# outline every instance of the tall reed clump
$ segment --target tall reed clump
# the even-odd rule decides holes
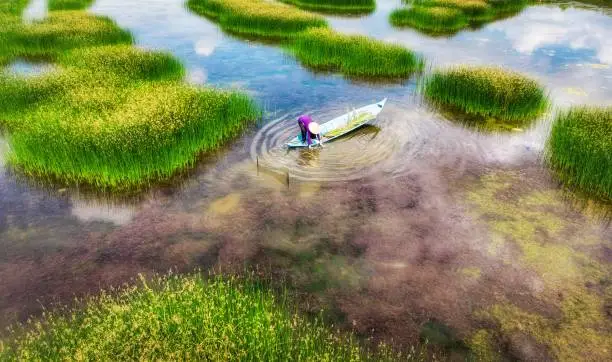
[[[9,339],[0,345],[0,359],[7,361],[34,360],[199,360],[222,361],[354,361],[371,360],[392,361],[398,358],[410,359],[415,357],[395,355],[387,349],[375,354],[360,347],[353,335],[335,333],[318,318],[306,318],[299,315],[288,299],[286,292],[278,296],[260,282],[250,278],[220,277],[205,278],[199,275],[170,275],[147,280],[142,277],[140,286],[127,286],[122,289],[105,292],[81,302],[82,308],[75,310],[62,310],[44,313],[41,318],[14,329]]]
[[[607,202],[612,202],[612,107],[601,108],[581,106],[571,108],[567,111],[560,113],[555,119],[547,146],[547,160],[562,181],[571,188],[575,188],[589,195],[603,200]]]
[[[288,47],[289,51],[296,56],[301,63],[308,67],[325,71],[339,71],[347,75],[368,78],[403,78],[423,69],[424,63],[421,57],[403,47],[374,40],[364,36],[354,36],[344,35],[324,29],[314,29],[300,35]]]
[[[45,19],[31,24],[23,24],[10,7],[3,15],[17,20],[0,30],[0,53],[4,55],[0,60],[5,63],[18,58],[51,62],[56,66],[53,72],[41,76],[24,78],[4,73],[0,74],[0,126],[7,131],[10,148],[9,161],[26,174],[35,175],[67,183],[89,184],[104,189],[130,189],[167,178],[195,161],[200,153],[216,149],[260,116],[254,103],[241,93],[193,87],[183,82],[184,68],[174,57],[165,53],[140,50],[132,47],[132,34],[120,29],[109,19],[66,8],[86,8],[91,2],[86,0],[52,0],[51,4],[62,11],[51,11]]]
[[[188,7],[196,13],[210,18],[216,21],[225,31],[239,35],[265,38],[280,39],[293,37],[298,33],[310,28],[321,27],[328,27],[325,19],[317,15],[300,10],[284,4],[260,0],[188,0]]]
[[[376,6],[375,0],[280,0],[281,1],[293,5],[302,9],[333,14],[362,14],[369,13],[375,10]]]
[[[423,82],[423,91],[426,98],[435,105],[451,108],[465,114],[483,117],[492,117],[498,120],[517,126],[522,126],[541,115],[549,106],[549,100],[544,88],[535,81],[520,74],[495,67],[469,67],[463,66],[444,70],[435,71]]]
[[[95,0],[48,0],[48,7],[49,11],[66,10],[83,10],[88,8],[92,5]]]
[[[467,17],[459,10],[453,8],[441,7],[427,7],[415,6],[408,9],[403,9],[395,10],[390,16],[390,20],[392,25],[400,27],[407,26],[430,33],[441,34],[457,31],[464,28],[468,25]]]
[[[483,23],[511,15],[519,12],[528,4],[527,0],[412,0],[410,8],[397,9],[391,13],[390,18],[392,25],[400,27],[408,26],[427,33],[438,34],[452,34],[467,27],[480,25]]]

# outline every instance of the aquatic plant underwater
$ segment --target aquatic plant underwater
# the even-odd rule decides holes
[[[92,1],[63,1],[51,0],[49,4],[50,12],[45,20],[23,25],[19,16],[26,2],[0,7],[8,23],[0,31],[0,64],[6,64],[15,59],[50,62],[57,67],[51,73],[35,77],[26,78],[5,74],[0,75],[0,117],[10,145],[9,162],[21,172],[67,183],[92,185],[100,189],[131,189],[167,178],[194,163],[200,153],[213,150],[237,134],[260,115],[253,102],[241,93],[196,87],[183,83],[184,70],[181,64],[170,54],[133,49],[131,34],[117,27],[112,20],[77,10],[62,10],[88,7]]]
[[[253,277],[186,275],[169,274],[148,279],[141,276],[139,285],[134,284],[101,292],[99,296],[79,301],[81,308],[47,312],[40,318],[13,329],[10,338],[0,343],[0,359],[7,361],[30,360],[199,360],[227,361],[250,360],[283,361],[293,360],[370,361],[423,360],[423,351],[408,355],[397,354],[382,344],[375,352],[361,347],[353,335],[339,333],[323,323],[320,317],[307,318],[298,314],[291,302],[287,291],[277,294]]]

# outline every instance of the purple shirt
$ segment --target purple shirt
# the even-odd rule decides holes
[[[298,124],[299,124],[303,125],[306,130],[306,140],[308,145],[312,144],[311,139],[311,133],[309,129],[309,126],[311,122],[313,122],[311,117],[307,115],[303,115],[298,118]]]

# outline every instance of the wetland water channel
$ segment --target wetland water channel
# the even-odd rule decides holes
[[[246,90],[267,110],[262,122],[221,151],[207,156],[187,175],[133,197],[101,196],[70,188],[43,186],[14,174],[4,166],[0,174],[0,327],[5,327],[55,302],[68,303],[75,297],[128,281],[139,273],[202,269],[243,270],[246,265],[256,265],[274,278],[285,280],[301,294],[305,310],[327,309],[342,327],[363,335],[409,347],[424,336],[460,355],[465,348],[477,349],[488,343],[505,355],[518,358],[572,358],[585,351],[559,345],[579,342],[579,336],[594,332],[610,342],[612,231],[607,217],[584,210],[568,200],[540,159],[552,117],[548,114],[527,129],[501,134],[482,133],[451,122],[422,102],[415,79],[395,84],[377,84],[348,80],[337,74],[316,74],[304,68],[277,46],[239,39],[222,33],[217,25],[186,10],[182,0],[97,0],[91,11],[108,16],[133,33],[139,46],[170,51],[187,65],[189,82]],[[363,17],[328,17],[333,28],[345,33],[358,33],[404,45],[424,55],[429,67],[459,64],[501,65],[528,74],[546,86],[556,107],[565,108],[573,104],[612,105],[612,18],[609,10],[570,2],[529,7],[519,15],[447,38],[431,38],[410,29],[392,29],[387,15],[400,5],[399,1],[378,0],[376,13]],[[297,132],[296,116],[308,112],[321,121],[386,97],[390,100],[374,125],[319,149],[288,152],[281,144]],[[517,310],[542,321],[546,334],[517,326]],[[587,323],[568,323],[567,304],[579,300],[571,305],[594,318]],[[3,165],[7,146],[0,142],[0,161]],[[27,63],[12,67],[27,74]],[[595,345],[595,356],[609,353]]]

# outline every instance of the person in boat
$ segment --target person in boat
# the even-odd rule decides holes
[[[310,148],[312,145],[312,139],[317,139],[320,146],[321,144],[320,131],[320,127],[318,123],[313,121],[311,117],[307,115],[303,115],[298,118],[298,124],[300,128],[301,134],[301,140],[306,142]]]

